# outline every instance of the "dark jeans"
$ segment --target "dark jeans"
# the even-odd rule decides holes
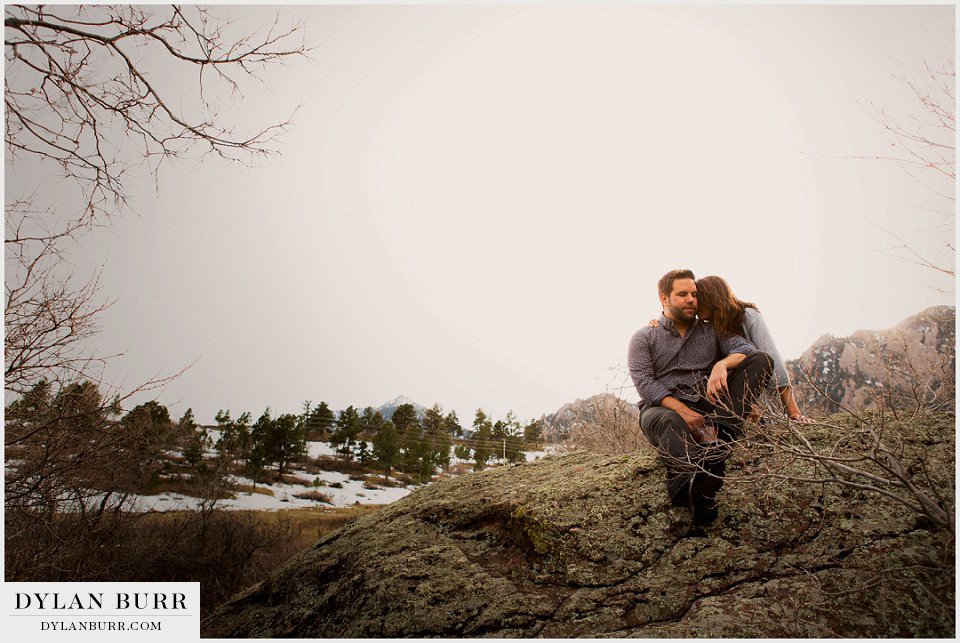
[[[678,413],[660,406],[651,406],[642,411],[640,419],[641,428],[649,442],[655,447],[667,470],[667,490],[673,504],[677,506],[689,506],[693,509],[712,506],[723,483],[726,459],[729,455],[730,445],[740,434],[744,419],[750,412],[753,403],[768,384],[772,368],[772,360],[765,352],[754,352],[746,357],[737,368],[728,374],[728,393],[715,404],[709,402],[704,396],[696,402],[683,402],[706,417],[706,421],[718,427],[718,443],[704,445],[697,443],[683,419]]]

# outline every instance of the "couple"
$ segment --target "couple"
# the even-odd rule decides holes
[[[673,505],[690,507],[696,527],[712,522],[717,516],[716,495],[723,483],[724,463],[729,450],[726,444],[738,438],[745,418],[756,420],[760,414],[752,407],[761,392],[771,384],[771,375],[790,420],[805,424],[811,421],[800,412],[793,395],[786,368],[755,305],[737,299],[723,279],[714,275],[697,281],[690,270],[673,270],[657,282],[663,316],[631,337],[627,366],[640,396],[640,425],[646,437],[656,447],[667,468],[667,488]]]

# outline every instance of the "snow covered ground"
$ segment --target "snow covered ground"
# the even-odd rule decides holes
[[[389,487],[353,480],[346,474],[328,471],[315,474],[292,468],[289,475],[309,480],[317,480],[317,484],[256,484],[256,491],[235,492],[235,498],[220,500],[217,504],[219,508],[242,510],[276,510],[309,507],[345,507],[357,504],[388,504],[409,494],[420,485]],[[133,507],[138,511],[168,511],[197,509],[199,499],[176,493],[162,493],[149,496],[136,496],[133,500]],[[311,459],[323,455],[331,456],[335,453],[327,442],[307,442],[307,453]],[[330,502],[324,502],[295,496],[314,491],[324,494]],[[253,480],[235,475],[232,481],[246,490],[253,486]],[[532,461],[548,455],[548,451],[526,452],[526,461]],[[215,430],[209,431],[215,443],[219,436]],[[451,465],[462,461],[452,457]],[[208,454],[211,458],[217,455],[215,451]],[[364,485],[377,487],[372,490]],[[331,485],[339,484],[340,489]]]

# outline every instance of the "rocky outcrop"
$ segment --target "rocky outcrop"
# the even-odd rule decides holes
[[[955,393],[955,352],[956,334],[955,307],[939,306],[930,308],[905,320],[893,328],[881,331],[857,331],[849,337],[841,338],[826,335],[817,340],[799,359],[787,362],[800,407],[807,411],[836,412],[842,408],[855,409],[922,405],[934,408],[953,408]]]
[[[889,499],[848,488],[752,477],[757,456],[741,447],[730,460],[718,520],[708,528],[708,537],[690,537],[688,512],[668,505],[663,482],[663,468],[652,452],[611,457],[579,452],[440,481],[326,536],[266,580],[227,603],[202,623],[204,637],[747,637],[898,636],[953,637],[954,537]],[[954,415],[947,414],[916,421],[902,430],[909,443],[923,450],[934,483],[953,503]],[[813,427],[804,436],[813,444],[834,444],[846,420],[836,419],[836,428]],[[810,474],[801,462],[778,469],[779,474]]]
[[[553,413],[542,416],[540,420],[544,436],[549,443],[559,443],[564,442],[576,436],[594,432],[600,428],[606,433],[614,434],[632,430],[639,422],[639,411],[637,405],[626,401],[610,393],[604,393],[565,404]]]

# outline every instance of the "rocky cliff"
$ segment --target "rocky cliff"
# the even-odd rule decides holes
[[[542,416],[540,420],[545,439],[550,443],[560,443],[573,439],[583,442],[584,438],[599,432],[603,442],[620,435],[628,435],[632,437],[639,437],[639,433],[635,430],[639,421],[639,409],[635,403],[628,402],[610,393],[603,393],[584,399],[579,399],[564,405],[553,413]],[[630,440],[629,448],[633,451],[636,447],[635,440]]]
[[[708,537],[690,537],[687,511],[669,506],[663,484],[663,469],[653,453],[609,456],[578,452],[438,482],[326,536],[266,580],[231,601],[202,622],[204,637],[819,637],[954,636],[954,548],[952,532],[935,529],[921,517],[889,499],[850,488],[754,477],[756,455],[741,447],[730,460],[718,520],[708,528]],[[899,428],[909,447],[925,457],[931,483],[953,504],[954,415],[941,413]],[[814,447],[831,445],[852,420],[839,418],[830,426],[811,427],[804,435]],[[779,475],[811,475],[807,462],[792,462],[776,468]]]
[[[953,408],[955,394],[956,334],[955,307],[937,306],[912,316],[890,329],[879,331],[857,331],[848,337],[838,338],[828,335],[821,337],[798,359],[787,362],[800,406],[805,411],[837,412],[841,407],[848,409],[922,405],[946,409]]]

